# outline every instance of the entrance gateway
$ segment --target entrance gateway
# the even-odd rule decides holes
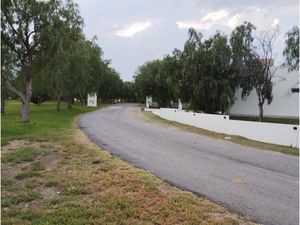
[[[91,93],[88,94],[87,102],[87,106],[93,107],[97,107],[97,93],[95,92]]]

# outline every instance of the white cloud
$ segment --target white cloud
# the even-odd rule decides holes
[[[220,20],[228,16],[229,14],[227,11],[223,10],[219,10],[217,11],[211,12],[205,15],[200,21],[201,22],[191,21],[177,21],[176,23],[179,29],[184,29],[193,27],[195,29],[202,29],[206,30],[210,29],[213,25],[218,24],[219,24]]]
[[[225,24],[226,25],[232,28],[232,29],[235,28],[240,21],[241,16],[239,15],[241,14],[236,14],[236,15],[230,18]]]
[[[219,20],[223,18],[228,16],[230,14],[226,11],[224,10],[220,10],[218,11],[212,12],[205,15],[201,21],[202,22],[214,22]]]
[[[139,33],[148,28],[152,25],[150,21],[146,21],[144,22],[136,22],[126,26],[120,30],[116,31],[116,35],[123,37],[132,37],[136,34]]]
[[[281,21],[277,18],[275,19],[274,19],[272,23],[272,27],[276,27],[279,26],[280,22]]]
[[[226,26],[233,29],[244,21],[248,21],[255,25],[259,29],[265,29],[265,27],[271,27],[275,28],[279,26],[280,22],[279,18],[275,18],[270,16],[270,9],[264,9],[256,7],[250,6],[243,9],[238,13],[234,14],[229,11],[223,9],[207,13],[203,16],[201,20],[196,20],[176,21],[177,27],[180,29],[186,29],[191,28],[202,30],[207,30],[211,29],[215,25],[222,26]]]
[[[199,23],[192,21],[177,21],[176,23],[179,29],[186,29],[186,28],[188,29],[192,27],[192,28],[197,29],[206,29],[206,30],[210,28],[213,24],[211,23],[207,23],[197,22]]]

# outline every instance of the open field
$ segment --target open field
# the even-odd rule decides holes
[[[2,162],[1,169],[2,193],[1,197],[2,211],[2,224],[119,224],[231,224],[253,224],[250,220],[229,211],[205,199],[183,191],[171,186],[143,170],[135,168],[91,143],[75,125],[75,119],[78,114],[94,110],[77,104],[71,111],[65,108],[60,112],[56,112],[54,103],[46,103],[41,106],[31,106],[31,122],[27,124],[19,124],[18,119],[19,102],[9,102],[6,114],[2,116]]]
[[[299,156],[299,149],[283,146],[272,144],[265,143],[247,139],[243,137],[212,132],[204,129],[194,127],[187,125],[182,124],[174,121],[170,121],[159,117],[151,112],[144,112],[142,113],[146,116],[144,117],[151,122],[156,122],[167,125],[168,126],[173,126],[186,131],[198,134],[199,135],[203,135],[219,139],[223,139],[223,141],[226,137],[230,137],[232,139],[227,139],[227,140],[232,142],[250,147],[256,148],[264,150],[269,150],[282,153]]]

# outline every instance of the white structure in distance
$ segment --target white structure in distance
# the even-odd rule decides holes
[[[95,92],[91,93],[89,93],[87,99],[87,106],[93,107],[97,107],[97,93]]]
[[[151,105],[152,107],[152,96],[146,96],[146,108],[150,108]]]
[[[182,110],[183,108],[181,100],[182,99],[178,99],[178,110]]]
[[[275,117],[284,117],[299,118],[299,70],[288,72],[287,68],[279,67],[275,73],[272,80],[273,84],[273,88],[272,92],[273,96],[273,100],[269,106],[266,102],[264,105],[264,116]],[[234,104],[230,110],[230,115],[257,116],[259,111],[258,104],[258,98],[255,90],[251,91],[250,95],[244,100],[241,99],[241,88],[235,93],[236,99]]]

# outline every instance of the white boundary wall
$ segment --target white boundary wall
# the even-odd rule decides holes
[[[241,136],[250,139],[263,142],[287,146],[290,146],[299,148],[299,125],[280,124],[274,123],[255,122],[235,120],[230,120],[228,115],[221,115],[198,113],[179,111],[176,109],[163,108],[159,109],[149,109],[145,111],[151,111],[162,118],[193,126],[204,129],[209,130],[214,132]]]

